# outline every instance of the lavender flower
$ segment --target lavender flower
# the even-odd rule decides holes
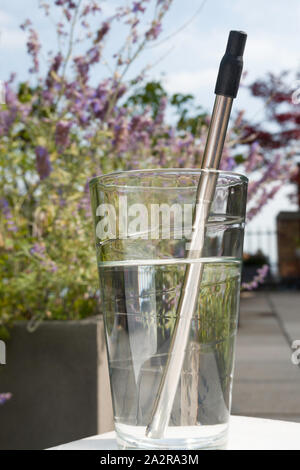
[[[54,273],[58,270],[58,268],[55,262],[47,257],[46,254],[46,248],[44,244],[36,241],[30,250],[31,255],[35,256],[36,257],[41,261],[41,265],[47,269]]]
[[[103,23],[101,27],[97,32],[96,38],[94,42],[94,44],[96,44],[102,41],[103,39],[108,33],[110,29],[110,25],[107,21]]]
[[[50,12],[50,5],[46,2],[40,2],[39,7],[40,8],[44,10],[45,16],[49,16]]]
[[[65,31],[64,27],[65,27],[64,23],[60,22],[58,22],[56,26],[57,33],[59,37],[67,36],[69,34]]]
[[[134,13],[138,13],[139,12],[144,13],[146,9],[146,8],[142,6],[143,1],[134,1],[133,4],[132,10]]]
[[[72,18],[72,16],[70,12],[67,8],[63,8],[65,9],[63,11],[65,16],[67,20],[68,21],[70,22]]]
[[[161,5],[161,13],[163,14],[167,12],[171,5],[173,1],[174,0],[157,0],[157,4],[158,6]]]
[[[273,199],[276,193],[280,190],[281,186],[281,184],[273,186],[269,191],[267,189],[263,188],[261,190],[259,195],[256,199],[256,203],[254,207],[253,207],[247,211],[247,220],[249,221],[254,218],[257,214],[268,201],[269,199]]]
[[[17,232],[18,229],[17,228],[13,219],[13,216],[10,209],[8,201],[4,198],[0,199],[0,208],[2,209],[2,213],[6,221],[5,223],[6,225],[7,230],[11,232]]]
[[[95,46],[93,47],[87,51],[87,56],[89,60],[89,65],[91,65],[99,62],[101,55],[99,46]]]
[[[89,65],[89,64],[84,56],[79,56],[74,58],[74,63],[76,67],[77,71],[81,81],[84,83],[86,83],[88,79]]]
[[[251,282],[242,284],[242,289],[247,290],[252,290],[256,289],[259,285],[263,283],[269,271],[269,266],[266,264],[257,270],[257,274],[253,279]]]
[[[98,5],[96,1],[92,1],[90,0],[88,5],[85,5],[81,14],[81,17],[87,16],[90,12],[91,13],[95,14],[96,12],[100,12],[101,10],[100,6]]]
[[[2,405],[6,402],[11,399],[12,395],[11,393],[0,393],[0,405]]]
[[[33,255],[38,255],[42,257],[44,257],[45,251],[45,245],[41,243],[35,243],[31,249],[30,248],[30,253]]]
[[[233,171],[236,165],[236,163],[233,157],[229,157],[226,162],[226,171]]]
[[[32,73],[37,73],[39,70],[39,58],[38,60],[39,53],[41,46],[37,32],[32,28],[30,28],[29,33],[29,35],[27,43],[27,47],[28,53],[32,56],[33,62],[33,67],[28,70]]]
[[[157,38],[162,31],[162,27],[161,23],[155,20],[155,21],[152,22],[151,28],[147,31],[145,35],[148,40],[153,40],[157,39]]]
[[[29,19],[26,19],[20,26],[20,27],[24,32],[30,25],[31,27],[32,23]]]
[[[157,115],[155,121],[155,123],[160,125],[163,124],[165,116],[165,112],[167,107],[168,102],[168,98],[165,96],[163,96],[160,101],[158,110]]]
[[[245,171],[248,172],[252,171],[259,166],[262,162],[262,157],[260,153],[261,150],[260,146],[257,142],[253,142],[250,147],[250,151],[245,165]]]
[[[47,265],[46,263],[46,267],[48,267],[52,273],[53,273],[57,272],[58,268],[56,264],[53,260],[49,260],[48,263]]]
[[[81,199],[78,204],[78,210],[83,210],[85,214],[86,217],[89,218],[92,216],[90,200],[89,194],[85,194]]]
[[[36,168],[40,178],[40,180],[43,180],[47,178],[50,174],[52,170],[52,168],[50,160],[48,151],[45,147],[41,146],[37,146],[35,149],[36,159]]]
[[[5,110],[0,113],[0,136],[4,136],[8,134],[17,116],[17,109],[13,109]]]
[[[72,9],[76,8],[76,3],[71,0],[55,0],[55,4],[58,6],[62,6],[66,5],[68,7],[66,8]]]
[[[55,137],[56,145],[60,151],[64,150],[69,144],[70,140],[69,139],[69,132],[72,125],[72,122],[68,121],[59,121],[57,124],[55,133]]]
[[[118,152],[123,152],[127,150],[128,148],[128,139],[129,133],[127,120],[121,117],[119,119],[114,122],[111,126],[114,134],[114,139],[113,137],[112,143],[115,148]]]
[[[53,71],[56,75],[62,63],[63,59],[63,57],[61,53],[59,52],[54,58],[51,66],[47,75],[46,81],[46,85],[48,89],[52,87],[53,86],[55,81]]]

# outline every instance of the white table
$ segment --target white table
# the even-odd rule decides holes
[[[232,416],[230,422],[230,427],[228,449],[233,450],[300,450],[300,423],[237,416]],[[55,447],[50,450],[113,450],[117,449],[114,432],[107,433],[90,437]]]

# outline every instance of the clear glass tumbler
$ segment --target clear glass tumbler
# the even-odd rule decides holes
[[[204,449],[225,447],[230,413],[235,341],[239,306],[241,266],[247,189],[247,178],[235,173],[206,170],[167,169],[157,170],[118,172],[92,179],[90,183],[91,201],[95,230],[97,259],[100,279],[102,312],[104,316],[112,398],[117,439],[119,448],[159,449]],[[149,423],[158,389],[170,350],[170,344],[177,317],[177,306],[187,263],[203,263],[204,267],[195,310],[192,318],[188,343],[185,349],[185,356],[167,430],[161,439],[146,438],[146,428]],[[191,258],[188,254],[197,185],[202,170],[208,172],[218,181],[205,232],[205,240],[201,258]]]

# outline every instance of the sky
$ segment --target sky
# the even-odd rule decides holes
[[[258,77],[262,77],[268,72],[279,72],[283,70],[296,70],[300,68],[300,0],[201,0],[174,0],[174,4],[164,22],[164,28],[158,45],[148,48],[134,66],[132,70],[133,75],[146,64],[152,64],[149,74],[149,79],[161,79],[169,93],[178,92],[194,94],[197,100],[207,111],[211,110],[214,98],[213,91],[220,58],[223,54],[229,30],[233,29],[244,30],[249,34],[244,60],[244,68],[247,72],[247,80],[252,81]],[[53,26],[42,14],[38,7],[38,0],[0,0],[0,79],[6,79],[10,72],[16,72],[19,78],[28,78],[29,63],[26,52],[26,38],[18,26],[29,16],[38,31],[44,44],[55,44],[56,38]],[[286,196],[294,187],[286,187],[266,208],[251,224],[252,229],[257,227],[274,228],[276,215],[281,210],[297,210],[296,206],[291,205]],[[250,98],[246,90],[241,90],[233,109],[245,109],[248,117],[258,120],[262,113],[262,105],[256,100]],[[112,12],[115,5],[125,4],[127,0],[102,0],[105,14]],[[118,43],[120,37],[113,37],[111,41],[111,47]]]

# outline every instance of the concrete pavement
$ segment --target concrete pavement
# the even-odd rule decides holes
[[[241,300],[240,326],[238,333],[236,352],[236,362],[234,380],[232,414],[262,417],[300,422],[300,367],[292,363],[291,358],[292,352],[291,345],[294,340],[300,340],[300,292],[287,291],[289,292],[269,292],[247,293]]]

